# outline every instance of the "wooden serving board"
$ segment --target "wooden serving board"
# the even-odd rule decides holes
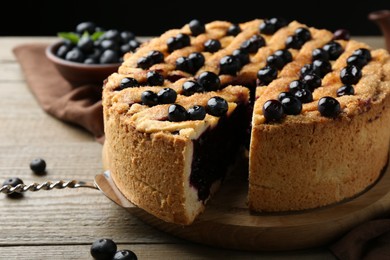
[[[368,190],[351,200],[334,205],[298,213],[282,214],[254,214],[250,213],[246,204],[247,184],[246,180],[236,178],[226,179],[220,190],[209,202],[204,213],[191,226],[181,226],[165,222],[153,216],[129,202],[118,190],[111,179],[108,171],[95,177],[95,183],[107,197],[139,218],[150,225],[175,236],[198,243],[224,248],[255,251],[279,251],[303,249],[324,246],[338,238],[356,226],[366,221],[382,216],[390,210],[390,167],[387,167],[379,181]]]

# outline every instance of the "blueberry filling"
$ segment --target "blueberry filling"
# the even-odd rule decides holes
[[[212,184],[219,180],[223,181],[228,169],[233,163],[240,148],[246,136],[246,129],[248,129],[249,121],[247,110],[245,105],[239,104],[233,113],[229,116],[225,116],[221,117],[216,127],[209,129],[202,134],[198,139],[193,141],[193,150],[192,171],[190,177],[190,185],[196,189],[198,194],[198,199],[204,203],[209,197]]]

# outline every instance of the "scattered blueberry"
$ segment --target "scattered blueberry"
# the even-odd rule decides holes
[[[133,251],[129,250],[118,250],[115,254],[112,260],[136,260],[138,259],[136,254]]]
[[[16,177],[12,177],[5,179],[5,180],[2,185],[4,186],[6,185],[10,185],[11,187],[15,187],[20,184],[24,184],[22,180],[20,178]],[[23,193],[14,192],[6,195],[9,197],[12,198],[19,198],[23,196]]]
[[[30,169],[36,174],[41,175],[45,173],[46,167],[46,163],[44,159],[40,158],[34,158],[30,163]]]
[[[112,259],[116,253],[117,251],[117,247],[116,243],[112,240],[107,238],[103,238],[97,240],[92,243],[90,250],[90,252],[92,256],[95,260],[103,260]]]

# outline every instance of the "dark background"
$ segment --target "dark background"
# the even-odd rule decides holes
[[[192,19],[196,18],[206,23],[215,20],[225,20],[233,22],[244,22],[256,18],[283,17],[290,21],[296,20],[307,25],[322,29],[335,30],[341,28],[349,30],[352,35],[380,35],[381,31],[377,25],[368,19],[368,14],[373,11],[390,9],[390,0],[350,1],[335,0],[309,1],[254,0],[206,1],[199,0],[165,1],[152,2],[147,0],[128,1],[84,1],[80,0],[56,1],[45,1],[39,0],[26,2],[12,0],[7,2],[8,8],[2,7],[0,15],[0,35],[7,36],[55,36],[58,32],[73,31],[78,23],[85,21],[92,21],[105,29],[116,29],[133,31],[137,36],[147,36],[158,35],[171,28],[179,28]]]

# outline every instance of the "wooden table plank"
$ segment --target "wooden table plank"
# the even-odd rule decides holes
[[[61,190],[30,192],[25,194],[21,200],[9,199],[4,193],[0,195],[0,258],[15,259],[91,259],[89,252],[91,242],[102,237],[109,237],[119,243],[119,248],[135,250],[140,259],[208,259],[226,257],[233,259],[251,259],[255,258],[270,259],[334,259],[330,252],[323,248],[292,252],[256,252],[232,251],[199,245],[179,239],[148,226],[126,211],[113,203],[97,190],[83,189],[65,189]],[[20,44],[36,42],[48,43],[58,40],[54,37],[0,37],[0,181],[12,176],[22,177],[25,183],[75,179],[86,181],[92,181],[95,175],[101,172],[101,145],[88,133],[82,129],[60,121],[42,111],[26,84],[23,74],[12,52],[12,48]],[[36,157],[43,157],[47,163],[47,174],[43,176],[35,176],[28,167],[30,161]],[[374,38],[358,38],[376,47],[384,47],[384,40],[380,37]]]

